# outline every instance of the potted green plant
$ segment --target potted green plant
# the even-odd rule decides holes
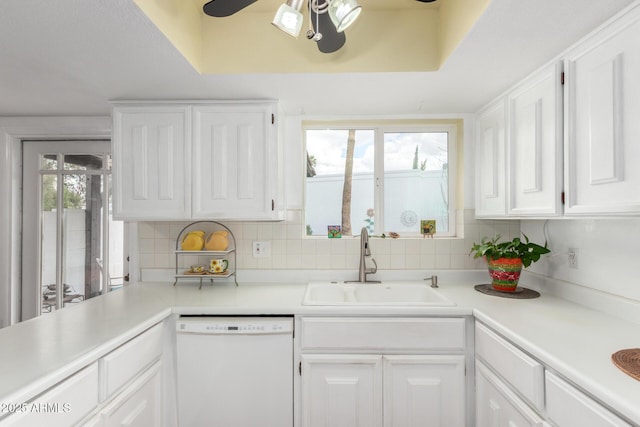
[[[491,241],[485,236],[480,243],[474,243],[471,249],[470,255],[473,254],[474,258],[478,258],[482,257],[486,259],[490,276],[492,280],[492,287],[496,290],[506,292],[515,292],[517,287],[521,271],[523,267],[527,267],[540,259],[541,255],[549,253],[546,242],[543,246],[530,242],[527,236],[523,234],[524,240],[517,237],[509,241],[500,242],[501,235],[496,235]]]

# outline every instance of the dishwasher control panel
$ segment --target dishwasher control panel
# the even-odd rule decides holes
[[[203,317],[187,317],[178,319],[176,326],[176,331],[180,333],[207,334],[279,334],[292,333],[293,329],[293,318],[283,317]]]

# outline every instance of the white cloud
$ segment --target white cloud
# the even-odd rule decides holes
[[[407,170],[412,169],[416,146],[418,146],[418,167],[426,159],[426,170],[441,170],[443,165],[447,160],[447,133],[385,133],[384,154],[385,170]],[[317,175],[338,174],[343,174],[345,165],[348,130],[311,130],[307,131],[307,148],[308,154],[314,156],[317,162],[315,168]],[[354,153],[354,173],[363,172],[373,172],[374,164],[374,130],[356,130],[356,145]]]

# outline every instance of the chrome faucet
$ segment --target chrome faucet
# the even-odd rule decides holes
[[[360,238],[360,255],[359,272],[358,281],[346,281],[346,283],[352,283],[356,282],[361,283],[380,283],[380,281],[367,280],[367,274],[375,274],[377,271],[377,265],[374,258],[371,257],[371,253],[369,245],[369,235],[366,227],[363,227],[361,231]],[[367,268],[366,263],[366,258],[370,257],[375,267]]]

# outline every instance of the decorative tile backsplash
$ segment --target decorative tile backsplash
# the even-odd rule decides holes
[[[237,269],[296,269],[331,270],[357,269],[359,262],[359,237],[343,237],[339,239],[330,239],[326,237],[306,237],[302,210],[293,210],[287,212],[287,220],[280,222],[223,222],[235,235],[237,246]],[[387,270],[402,269],[473,269],[484,268],[484,262],[467,256],[472,244],[485,236],[493,237],[497,233],[508,239],[520,234],[520,222],[512,220],[505,221],[475,220],[473,210],[457,211],[456,226],[463,237],[449,238],[370,238],[370,247],[379,269]],[[140,265],[141,269],[160,269],[173,268],[175,264],[174,250],[178,234],[190,222],[140,222],[138,228]],[[252,253],[253,241],[269,241],[271,245],[271,257],[254,258]],[[203,263],[198,257],[184,256],[180,268],[193,264]]]

